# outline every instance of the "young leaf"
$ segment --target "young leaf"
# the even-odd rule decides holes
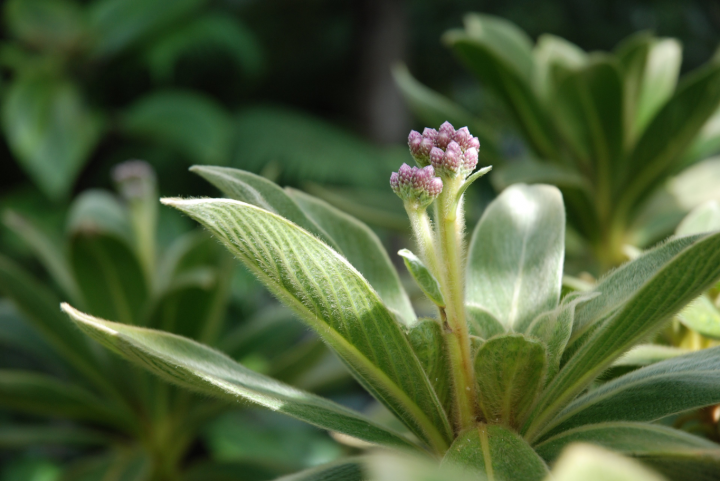
[[[313,236],[282,217],[238,201],[222,199],[191,200],[165,199],[164,203],[174,206],[202,223],[219,239],[280,299],[290,307],[335,350],[365,387],[408,425],[411,430],[438,451],[442,451],[450,437],[450,424],[430,384],[399,325],[368,283],[344,258]]]
[[[507,328],[522,332],[538,314],[556,308],[560,297],[564,250],[565,215],[561,194],[555,187],[543,185],[530,186],[521,184],[508,188],[486,209],[473,234],[468,255],[466,301],[486,309]]]
[[[376,234],[364,224],[353,217],[339,210],[322,200],[297,190],[287,188],[285,192],[296,201],[305,214],[324,230],[338,247],[340,252],[367,280],[387,306],[400,315],[401,320],[409,327],[416,322],[416,316],[408,296],[403,287],[396,270]]]
[[[506,333],[505,327],[491,314],[479,306],[472,304],[466,304],[466,314],[469,332],[473,335],[483,339],[489,339],[494,336]]]
[[[480,406],[487,420],[493,423],[501,423],[508,426],[515,426],[522,421],[527,411],[531,406],[543,385],[547,368],[546,350],[542,343],[534,339],[530,339],[522,335],[509,334],[492,338],[484,343],[476,354],[474,363],[478,388],[478,394]]]
[[[615,359],[656,329],[690,301],[712,285],[720,276],[720,233],[716,233],[701,238],[675,256],[638,289],[634,293],[630,299],[598,329],[594,331],[588,340],[571,358],[541,396],[530,421],[522,431],[533,440],[537,434],[570,400],[576,396],[601,372]]]
[[[445,344],[440,324],[435,319],[425,319],[420,321],[408,331],[408,339],[431,383],[441,403],[448,413],[451,408],[450,379],[450,371],[449,362],[445,352]]]
[[[102,344],[135,363],[170,381],[190,389],[232,401],[243,399],[294,417],[322,428],[337,431],[373,443],[395,446],[412,447],[411,443],[400,436],[375,424],[361,415],[323,398],[299,390],[247,369],[223,354],[191,340],[168,333],[106,321],[82,313],[63,303],[62,308],[81,330]]]
[[[578,398],[561,411],[544,430],[546,436],[584,425],[612,421],[653,421],[669,415],[713,404],[720,403],[720,347],[715,347],[670,359],[639,369],[606,383]]]
[[[553,480],[560,481],[666,481],[663,477],[650,470],[641,464],[625,457],[589,444],[578,444],[568,448],[557,463],[553,472]]]
[[[421,289],[432,302],[441,307],[445,307],[445,302],[438,281],[419,258],[413,253],[407,249],[401,249],[398,253],[403,259],[406,267],[413,278]]]
[[[720,339],[720,311],[707,295],[701,295],[678,314],[678,319],[686,326],[696,332],[706,337],[714,339]]]
[[[466,432],[457,438],[443,459],[442,466],[454,466],[468,468],[485,476],[490,480],[513,480],[536,481],[543,480],[548,473],[546,464],[524,440],[513,431],[499,425],[488,425],[480,423],[475,429]]]

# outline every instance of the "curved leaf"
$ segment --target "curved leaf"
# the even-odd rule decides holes
[[[445,351],[445,343],[440,323],[433,319],[422,319],[408,331],[407,336],[412,347],[431,383],[442,405],[446,408],[447,413],[452,409],[451,398],[451,378],[449,361]]]
[[[473,335],[483,339],[489,339],[494,336],[506,333],[505,327],[491,314],[481,307],[473,304],[466,304],[466,315],[469,331]]]
[[[276,479],[275,481],[366,481],[362,467],[362,460],[357,458],[347,458],[331,463],[322,465],[293,474]]]
[[[397,253],[402,257],[408,271],[421,289],[430,300],[440,307],[445,307],[445,301],[438,281],[420,259],[413,253],[407,249],[402,249]]]
[[[565,216],[561,193],[555,187],[544,185],[531,186],[520,184],[509,188],[487,207],[473,234],[469,249],[466,279],[467,288],[466,302],[482,307],[503,323],[507,328],[522,332],[538,314],[555,308],[559,300],[562,276],[564,251]]]
[[[698,234],[713,231],[720,230],[720,201],[716,200],[711,200],[697,207],[690,212],[677,227],[676,232],[677,235],[687,235]]]
[[[560,481],[665,481],[665,478],[648,469],[638,462],[604,449],[587,444],[578,444],[568,448],[557,463],[553,472],[553,480]]]
[[[341,432],[372,443],[408,447],[413,445],[400,436],[375,424],[361,415],[330,401],[283,384],[246,368],[219,352],[188,339],[168,333],[106,321],[82,313],[63,303],[62,308],[81,330],[104,345],[131,361],[166,379],[184,387],[232,401],[243,399],[294,417],[322,428]]]
[[[679,313],[677,317],[684,325],[702,335],[714,339],[720,339],[720,310],[707,295],[702,295],[694,301]]]
[[[439,452],[445,447],[451,432],[448,420],[420,364],[395,319],[366,281],[345,259],[313,236],[282,217],[239,201],[220,199],[199,199],[195,200],[163,199],[165,204],[174,206],[202,223],[219,239],[277,296],[290,307],[333,348],[367,389],[408,425],[412,431]]]
[[[533,51],[534,64],[533,81],[535,89],[543,99],[548,100],[557,88],[557,82],[560,72],[564,72],[581,67],[587,62],[587,54],[580,48],[574,44],[562,38],[549,34],[543,34],[538,37],[537,43]]]

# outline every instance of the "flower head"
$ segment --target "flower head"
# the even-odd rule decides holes
[[[390,183],[392,190],[406,203],[420,209],[425,208],[432,203],[435,198],[441,193],[443,184],[441,179],[434,176],[434,168],[431,166],[420,168],[403,164],[398,171],[391,174]]]
[[[480,143],[477,137],[473,137],[468,128],[464,127],[457,130],[448,122],[444,122],[438,130],[425,128],[422,134],[416,131],[411,131],[408,142],[411,154],[419,166],[432,166],[441,177],[455,177],[459,175],[465,177],[471,173],[477,165]]]

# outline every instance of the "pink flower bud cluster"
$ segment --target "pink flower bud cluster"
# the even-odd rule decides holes
[[[392,189],[403,201],[411,203],[417,208],[426,208],[441,193],[443,186],[442,180],[438,177],[434,177],[434,168],[431,166],[420,168],[403,164],[398,171],[391,174],[390,183]]]
[[[438,130],[426,128],[421,135],[418,131],[411,131],[408,138],[408,143],[411,154],[420,166],[432,165],[440,175],[454,176],[458,173],[465,176],[471,173],[477,165],[480,145],[478,138],[471,135],[467,127],[463,127],[457,130],[448,122],[444,122]]]

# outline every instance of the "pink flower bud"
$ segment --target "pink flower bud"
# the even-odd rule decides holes
[[[473,148],[479,151],[480,147],[480,143],[478,138],[476,137],[471,137],[468,141],[467,143],[466,150]]]
[[[408,137],[408,145],[411,153],[414,157],[420,154],[421,143],[423,139],[422,135],[418,132],[413,130],[410,133]]]
[[[472,137],[467,127],[463,127],[456,131],[453,137],[453,140],[458,143],[463,150],[466,150],[468,147],[468,142]]]
[[[457,172],[462,164],[462,151],[459,145],[456,142],[452,141],[448,144],[443,161],[443,167],[448,170],[452,172]]]
[[[443,160],[445,153],[443,150],[437,147],[433,147],[430,153],[430,161],[432,166],[436,169],[441,169],[443,165]]]
[[[473,171],[477,165],[478,161],[478,151],[474,148],[470,148],[464,152],[463,160],[464,158],[463,165],[464,169],[469,172]]]
[[[413,170],[410,166],[405,163],[404,162],[398,171],[399,183],[399,187],[403,187],[411,185],[413,176]]]
[[[433,139],[427,137],[423,137],[423,139],[421,143],[421,147],[420,149],[421,155],[426,156],[428,156],[430,152],[434,145],[434,143]]]
[[[434,177],[430,179],[430,180],[426,189],[428,194],[433,197],[436,197],[442,192],[443,184],[442,180],[438,177]]]
[[[455,129],[450,123],[446,121],[441,126],[438,133],[435,143],[438,147],[445,149],[449,143],[453,138],[455,133]]]
[[[422,135],[424,138],[428,138],[432,140],[433,142],[434,143],[438,135],[438,131],[434,129],[430,128],[425,128]]]
[[[394,171],[391,175],[390,180],[390,184],[392,189],[396,194],[399,193],[399,174],[395,172]]]

